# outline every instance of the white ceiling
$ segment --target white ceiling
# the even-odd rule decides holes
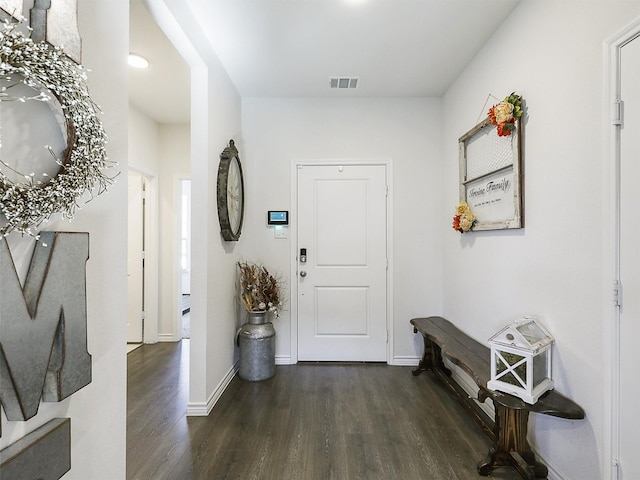
[[[441,96],[521,0],[186,0],[236,87],[241,97],[328,97],[349,96],[374,97]],[[147,56],[153,65],[145,72],[131,72],[131,102],[161,123],[188,122],[188,116],[188,69],[138,0],[131,0],[131,50]],[[358,89],[338,90],[329,88],[329,76],[359,76]]]

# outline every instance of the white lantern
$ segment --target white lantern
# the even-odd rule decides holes
[[[487,384],[488,388],[517,396],[530,404],[534,404],[547,391],[553,389],[553,382],[551,376],[551,346],[555,341],[543,326],[530,317],[526,317],[507,326],[495,335],[489,339],[491,350],[491,379]]]

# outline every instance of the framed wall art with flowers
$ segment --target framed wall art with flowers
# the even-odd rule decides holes
[[[485,119],[459,138],[459,152],[460,202],[456,207],[453,228],[463,233],[469,231],[508,229],[515,229],[524,227],[523,202],[522,133],[523,98],[513,92],[499,103],[491,107]]]

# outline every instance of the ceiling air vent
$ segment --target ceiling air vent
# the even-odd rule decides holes
[[[329,85],[331,89],[353,89],[357,88],[359,81],[359,77],[329,77]]]

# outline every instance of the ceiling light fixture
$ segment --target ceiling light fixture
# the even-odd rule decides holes
[[[129,66],[140,69],[144,69],[149,67],[149,61],[145,58],[137,54],[131,53],[129,53],[128,60],[128,62]]]

